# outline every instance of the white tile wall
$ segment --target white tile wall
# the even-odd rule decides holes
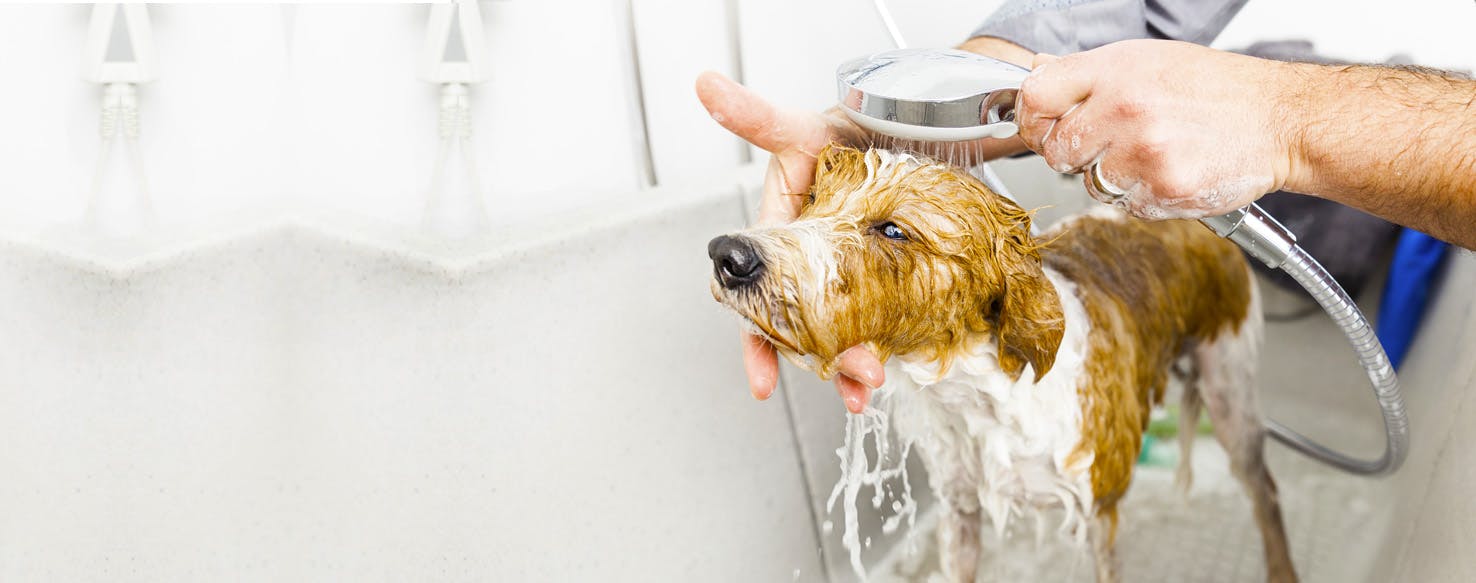
[[[145,163],[160,216],[167,222],[186,223],[254,207],[339,208],[411,225],[418,221],[434,156],[436,90],[415,76],[428,8],[421,5],[151,5],[161,75],[140,90]],[[629,195],[638,188],[645,152],[638,145],[625,41],[616,25],[626,19],[625,3],[609,1],[532,2],[482,1],[491,79],[474,88],[475,137],[484,190],[496,222],[534,219]],[[635,0],[632,4],[647,124],[656,173],[667,183],[695,183],[740,164],[739,148],[705,116],[691,93],[692,78],[704,68],[742,74],[750,85],[785,107],[820,109],[833,102],[832,72],[846,58],[891,47],[870,3],[834,0],[812,2]],[[61,5],[0,5],[0,77],[6,85],[0,108],[0,215],[5,223],[35,226],[75,220],[79,216],[96,162],[99,90],[79,77],[89,7]],[[1217,44],[1238,47],[1262,38],[1311,37],[1329,54],[1369,60],[1407,51],[1420,63],[1474,69],[1468,31],[1476,21],[1470,5],[1429,0],[1398,5],[1362,0],[1357,2],[1249,3]],[[900,28],[913,46],[951,45],[963,39],[999,1],[916,0],[890,2]]]
[[[0,94],[0,137],[0,224],[43,224],[81,217],[98,145],[98,118],[95,112],[100,92],[81,79],[82,44],[88,21],[88,8],[80,6],[7,5],[0,8],[0,75],[6,91]]]
[[[736,29],[729,26],[727,1],[694,2],[681,0],[637,0],[633,3],[647,124],[650,131],[656,178],[661,185],[701,185],[712,176],[728,172],[740,163],[741,143],[709,118],[695,96],[693,85],[698,73],[712,69],[732,77],[736,76]]]
[[[428,11],[423,5],[171,5],[150,7],[160,72],[157,80],[140,87],[142,141],[146,171],[161,220],[178,224],[235,212],[246,207],[337,208],[408,224],[416,223],[430,182],[436,142],[437,88],[417,78],[416,65]],[[548,216],[627,194],[638,187],[637,164],[642,154],[633,147],[631,77],[619,66],[627,57],[611,24],[619,13],[614,3],[487,2],[483,8],[492,80],[472,88],[477,159],[494,220],[502,223]],[[8,223],[45,224],[74,220],[81,210],[96,161],[99,87],[81,81],[81,48],[89,12],[87,6],[0,6],[0,51],[8,90],[0,104],[0,118],[9,130],[1,138],[0,206]]]

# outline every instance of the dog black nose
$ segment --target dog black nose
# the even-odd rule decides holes
[[[710,240],[708,247],[708,254],[714,265],[714,272],[720,283],[727,289],[735,289],[756,281],[763,272],[764,264],[750,241],[743,238],[725,235]]]

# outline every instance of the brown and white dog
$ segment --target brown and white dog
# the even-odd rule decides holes
[[[1092,543],[1100,583],[1118,580],[1113,548],[1119,503],[1131,481],[1151,407],[1161,402],[1170,375],[1183,380],[1180,483],[1187,488],[1189,444],[1202,406],[1208,409],[1217,439],[1228,452],[1232,469],[1252,499],[1271,582],[1295,581],[1274,483],[1263,460],[1264,431],[1253,385],[1263,322],[1250,270],[1236,247],[1190,221],[1140,222],[1108,207],[1065,220],[1040,237],[1031,237],[1030,214],[957,167],[905,154],[831,146],[822,153],[810,197],[796,222],[717,237],[708,247],[714,263],[713,295],[773,342],[787,358],[828,378],[834,374],[840,352],[862,343],[888,364],[886,399],[896,429],[920,449],[942,509],[938,537],[943,570],[954,581],[973,581],[985,513],[1001,531],[1012,516],[1064,507],[1063,530]]]

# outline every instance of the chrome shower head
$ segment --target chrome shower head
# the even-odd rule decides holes
[[[961,141],[987,137],[1004,138],[1013,136],[1018,130],[1013,117],[1016,94],[1029,69],[988,57],[953,49],[904,49],[883,52],[846,62],[837,71],[839,99],[843,111],[862,128],[890,136],[928,141]]]

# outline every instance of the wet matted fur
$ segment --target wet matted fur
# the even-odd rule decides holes
[[[1161,402],[1170,374],[1185,381],[1182,480],[1187,488],[1189,439],[1201,408],[1208,409],[1218,437],[1253,502],[1272,581],[1295,581],[1273,481],[1263,462],[1264,432],[1256,398],[1255,371],[1261,340],[1261,312],[1248,267],[1237,248],[1190,221],[1140,222],[1106,207],[1065,220],[1037,238],[1030,235],[1031,214],[957,167],[907,154],[832,146],[822,152],[813,187],[798,219],[787,225],[749,229],[733,235],[749,245],[763,266],[762,276],[739,285],[713,278],[713,295],[771,340],[787,358],[829,379],[843,350],[862,343],[888,364],[888,383],[881,391],[900,431],[917,444],[945,512],[938,531],[945,571],[953,580],[972,581],[984,513],[1002,530],[1011,517],[1055,506],[1067,509],[1063,531],[1093,543],[1100,582],[1117,580],[1114,539],[1118,503],[1129,486],[1151,407]]]

